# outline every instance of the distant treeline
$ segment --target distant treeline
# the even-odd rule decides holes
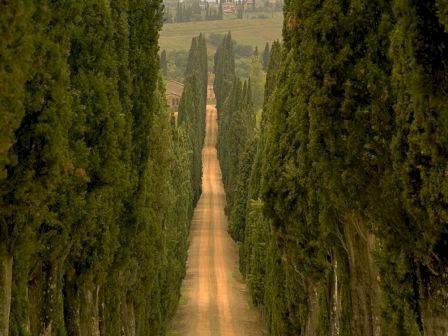
[[[0,215],[0,335],[164,335],[168,318],[172,315],[179,299],[180,284],[185,272],[188,231],[194,205],[199,196],[201,178],[197,153],[203,132],[192,136],[200,128],[184,106],[181,115],[181,127],[176,128],[167,111],[163,83],[159,72],[158,35],[163,15],[160,1],[97,1],[89,0],[77,1],[21,0],[2,3],[0,13]],[[197,113],[202,115],[206,63],[196,64],[196,54],[190,56],[188,73],[192,78],[192,94]]]
[[[215,60],[215,88],[218,101],[220,158],[228,201],[230,233],[240,244],[240,268],[248,283],[254,302],[263,309],[271,335],[367,335],[400,336],[441,335],[448,331],[448,86],[448,2],[440,0],[428,1],[305,1],[289,0],[285,5],[284,43],[272,45],[265,88],[264,108],[260,128],[254,128],[253,113],[245,85],[235,78],[233,55],[225,38]]]
[[[182,22],[203,21],[223,20],[224,16],[222,2],[215,6],[211,6],[207,1],[201,6],[199,1],[195,1],[188,5],[186,2],[178,2],[176,8],[171,7],[167,6],[164,10],[164,23],[178,23]]]
[[[164,11],[164,23],[174,23],[200,21],[224,20],[223,1],[218,1],[215,3],[204,1],[195,0],[187,2],[188,1],[178,2],[175,4],[165,2]],[[245,13],[250,13],[263,12],[256,16],[252,16],[252,18],[268,18],[266,12],[282,11],[283,5],[283,1],[276,1],[275,4],[265,0],[262,6],[256,6],[255,1],[249,6],[245,5],[243,1],[235,1],[234,6],[230,13],[228,11],[227,14],[235,15],[236,18],[243,19]]]

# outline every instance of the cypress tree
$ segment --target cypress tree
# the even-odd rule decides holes
[[[272,112],[267,122],[266,139],[259,142],[267,161],[260,163],[255,159],[253,175],[249,188],[262,184],[261,201],[249,198],[242,252],[242,272],[248,275],[249,286],[257,302],[263,302],[269,307],[267,313],[271,334],[276,335],[333,333],[336,325],[341,335],[356,334],[373,335],[380,312],[378,284],[367,274],[376,270],[369,256],[372,248],[365,236],[373,231],[380,239],[381,249],[377,255],[383,293],[383,333],[388,335],[415,334],[434,329],[437,322],[427,314],[428,306],[436,316],[441,316],[440,299],[428,294],[427,287],[442,289],[438,269],[446,264],[439,251],[443,251],[446,232],[437,223],[437,218],[444,218],[442,209],[429,195],[444,193],[437,166],[447,159],[435,148],[442,148],[444,132],[442,94],[445,85],[446,31],[442,4],[417,4],[397,1],[393,6],[383,2],[370,3],[326,1],[322,4],[303,4],[292,1],[285,4],[286,19],[284,32],[285,50],[277,87],[268,79],[265,92],[274,92],[274,99],[263,106]],[[256,244],[260,238],[269,240],[271,225],[273,233],[268,254],[257,253]],[[337,278],[340,317],[335,318],[331,311],[335,305],[332,288]],[[368,288],[369,294],[356,292],[355,285]],[[360,254],[353,259],[350,249],[356,249]],[[368,262],[360,267],[363,257]],[[355,243],[352,232],[356,226]]]
[[[10,82],[0,96],[2,111],[0,143],[0,201],[2,224],[0,232],[2,267],[0,271],[1,306],[0,315],[0,333],[7,335],[44,334],[93,334],[118,335],[122,333],[141,335],[165,333],[167,319],[173,312],[178,299],[187,251],[187,233],[193,205],[192,169],[191,145],[183,130],[175,131],[164,108],[164,98],[157,51],[157,43],[162,15],[160,3],[118,0],[111,3],[87,1],[64,3],[21,1],[6,6],[0,20],[9,30],[1,44],[1,84],[5,78]],[[206,89],[207,72],[205,42],[202,36],[199,40],[199,82],[202,90]],[[205,94],[196,101],[205,107]]]
[[[118,73],[117,55],[115,51],[114,31],[111,8],[106,4],[99,5],[90,1],[86,1],[78,4],[78,16],[83,19],[74,33],[70,63],[72,71],[72,88],[83,94],[78,97],[74,106],[77,116],[71,137],[76,144],[85,148],[82,159],[85,171],[85,208],[76,219],[77,229],[72,233],[74,240],[73,251],[70,257],[71,267],[68,273],[74,275],[71,279],[67,276],[67,283],[79,288],[77,298],[73,298],[74,312],[79,315],[80,325],[73,328],[79,328],[79,334],[96,333],[99,329],[101,298],[98,294],[106,280],[106,274],[112,263],[118,244],[118,221],[122,207],[122,191],[126,189],[126,165],[120,152],[120,145],[126,137],[122,128],[126,125],[121,109],[119,90],[117,83]]]
[[[160,65],[162,72],[162,73],[166,78],[167,74],[167,57],[166,52],[167,51],[163,50],[160,57]]]
[[[14,273],[9,273],[9,279],[13,281],[13,292],[11,318],[11,334],[19,334],[26,330],[30,312],[27,303],[27,287],[31,259],[38,255],[40,260],[36,267],[43,287],[38,293],[43,303],[34,308],[41,318],[35,332],[43,332],[50,326],[57,332],[61,330],[62,301],[60,296],[61,286],[61,265],[67,253],[67,237],[69,226],[58,212],[61,198],[57,191],[63,188],[70,173],[67,168],[71,165],[68,153],[68,141],[67,126],[70,127],[71,119],[68,72],[67,64],[69,28],[64,22],[66,10],[57,4],[43,2],[35,6],[29,3],[19,2],[19,6],[27,5],[31,7],[20,10],[28,20],[34,31],[29,30],[13,31],[23,24],[19,18],[16,25],[12,26],[12,37],[17,40],[16,48],[24,48],[23,34],[34,41],[33,58],[15,58],[16,66],[23,67],[21,71],[14,73],[23,76],[22,87],[18,90],[16,103],[22,106],[22,118],[14,132],[15,142],[8,150],[7,157],[16,159],[6,162],[6,178],[0,188],[1,210],[2,223],[9,223],[1,231],[2,255],[9,263],[2,262],[3,266],[13,267]],[[8,321],[2,319],[7,317],[8,297],[2,304],[1,332],[8,336]],[[9,7],[10,20],[16,15],[16,8]],[[2,288],[2,294],[11,289],[11,282]],[[15,122],[8,122],[6,129],[14,126]],[[52,21],[53,29],[48,31],[48,23]],[[14,81],[16,86],[20,83],[20,77]],[[49,241],[55,244],[51,251]],[[18,262],[13,266],[14,256]]]
[[[216,104],[218,111],[223,107],[225,100],[229,95],[230,91],[232,90],[233,82],[235,78],[235,63],[233,47],[233,42],[231,36],[230,32],[224,36],[222,43],[218,48],[214,60],[214,71],[215,75],[214,88],[216,96],[217,104]]]
[[[269,63],[270,49],[268,41],[265,46],[265,48],[263,52],[262,58],[262,62],[263,70],[266,71],[268,71],[267,70]]]
[[[280,78],[281,84],[277,90],[273,117],[268,142],[268,162],[265,166],[264,174],[265,178],[264,195],[266,213],[272,218],[274,229],[278,231],[278,239],[282,244],[286,272],[294,274],[297,265],[301,265],[300,274],[287,280],[289,308],[295,300],[304,301],[318,300],[320,306],[333,305],[331,296],[326,289],[332,282],[333,273],[337,272],[340,283],[341,307],[341,317],[336,322],[343,333],[373,334],[373,324],[357,324],[355,318],[351,321],[345,317],[358,308],[348,280],[341,271],[350,261],[345,249],[350,223],[346,218],[354,213],[361,218],[367,214],[362,211],[368,201],[361,190],[369,190],[368,195],[374,197],[379,194],[374,190],[380,183],[380,175],[373,176],[371,172],[387,163],[387,131],[390,135],[390,102],[386,99],[387,85],[374,87],[374,83],[384,83],[389,64],[381,61],[387,50],[378,43],[385,29],[382,19],[388,14],[386,8],[378,12],[379,3],[360,6],[355,2],[348,3],[328,1],[321,5],[307,6],[293,2],[288,4],[287,25],[285,29],[285,45],[288,52]],[[332,316],[328,310],[319,308],[308,303],[309,313],[315,316],[317,323],[308,333],[330,333]],[[287,323],[291,325],[292,334],[304,327],[301,322],[308,317],[299,308],[289,310]],[[373,298],[368,305],[372,310],[368,312],[357,311],[358,316],[372,316],[377,303]],[[353,35],[345,36],[344,31],[353,31]],[[316,293],[317,298],[312,298],[310,293]],[[301,293],[297,299],[293,293]],[[343,237],[335,241],[333,237]]]
[[[31,56],[34,48],[31,33],[31,19],[35,9],[32,1],[17,1],[2,5],[2,15],[0,15],[0,24],[5,30],[1,31],[0,54],[0,86],[1,90],[0,97],[0,185],[4,186],[9,176],[8,167],[16,167],[18,156],[12,147],[16,141],[15,133],[19,128],[26,113],[25,108],[25,96],[26,92],[25,85],[34,60]],[[0,202],[2,223],[0,225],[0,303],[0,333],[8,335],[12,285],[14,252],[11,246],[10,231],[15,225],[7,221],[4,207],[7,200],[6,190],[0,187]]]
[[[382,275],[387,281],[382,282],[385,310],[383,322],[383,333],[393,335],[407,334],[412,335],[431,334],[437,327],[436,317],[445,315],[440,298],[433,292],[446,287],[441,276],[448,263],[445,252],[447,247],[446,210],[444,203],[448,191],[443,183],[445,179],[443,171],[448,159],[443,148],[447,148],[446,137],[448,129],[446,118],[447,113],[446,92],[448,84],[446,75],[448,70],[446,63],[448,52],[448,34],[446,30],[446,13],[440,3],[423,3],[408,1],[404,2],[394,1],[393,6],[396,23],[391,33],[390,60],[392,64],[391,84],[396,101],[394,111],[396,129],[392,141],[392,174],[385,177],[385,188],[393,198],[392,212],[383,217],[380,233],[386,250],[380,264]]]
[[[204,36],[202,34],[197,37],[193,38],[191,46],[185,75],[186,79],[183,92],[179,106],[179,125],[185,125],[193,147],[193,169],[192,183],[195,189],[194,198],[194,203],[198,202],[201,191],[202,163],[202,150],[205,133],[205,117],[208,79],[208,70],[206,45]]]
[[[251,94],[255,110],[257,111],[262,108],[263,104],[263,99],[264,97],[263,90],[265,83],[265,75],[262,69],[262,65],[260,61],[259,57],[254,56],[251,61],[250,70]]]
[[[278,42],[274,42],[272,46],[270,60],[266,78],[264,106],[261,119],[259,132],[254,136],[256,151],[248,182],[247,193],[246,222],[243,241],[240,252],[240,268],[245,277],[248,281],[248,285],[254,302],[258,305],[264,305],[267,276],[269,271],[267,267],[268,256],[266,247],[270,245],[275,238],[271,233],[270,221],[263,214],[263,202],[261,199],[261,172],[264,161],[267,129],[269,119],[269,114],[272,109],[271,98],[273,95],[281,60],[281,47]],[[268,297],[267,291],[265,296]]]

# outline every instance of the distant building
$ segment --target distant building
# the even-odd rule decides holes
[[[180,101],[180,99],[182,95],[184,85],[181,83],[177,81],[171,80],[167,80],[166,83],[166,98],[168,106],[172,108],[177,111]]]

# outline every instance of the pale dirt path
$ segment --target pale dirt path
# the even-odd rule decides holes
[[[227,219],[224,213],[225,202],[225,195],[216,150],[217,128],[217,113],[214,106],[208,105],[206,117],[206,135],[204,147],[202,152],[203,170],[202,195],[195,210],[190,233],[190,243],[187,266],[187,274],[182,287],[183,298],[173,320],[173,326],[167,335],[192,336],[260,336],[265,334],[257,312],[249,303],[249,298],[245,284],[239,281],[236,276],[238,272],[236,246],[227,233]]]

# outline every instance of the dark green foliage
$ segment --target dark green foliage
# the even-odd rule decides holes
[[[382,282],[385,302],[384,334],[399,335],[405,333],[409,335],[417,335],[437,328],[435,320],[426,321],[429,313],[433,316],[446,316],[446,297],[435,294],[447,285],[443,275],[448,264],[447,253],[447,238],[448,234],[446,201],[448,196],[445,173],[447,162],[448,108],[446,94],[448,87],[448,66],[446,62],[448,54],[448,33],[445,27],[447,14],[442,5],[431,2],[396,2],[393,7],[396,23],[390,37],[391,43],[389,56],[392,62],[391,82],[395,98],[394,107],[395,129],[391,144],[392,164],[391,175],[386,177],[387,189],[395,200],[389,207],[390,212],[381,217],[380,235],[382,239],[385,251],[381,261],[384,277],[391,280]]]
[[[235,81],[235,63],[233,47],[233,43],[230,32],[223,38],[221,45],[218,48],[215,55],[214,62],[214,71],[215,75],[214,88],[217,102],[216,106],[217,106],[218,111],[223,108],[225,100],[229,96]]]
[[[261,124],[259,131],[254,137],[256,151],[248,182],[247,206],[245,216],[246,223],[243,241],[240,252],[240,268],[242,272],[247,278],[249,287],[254,301],[257,305],[263,305],[265,302],[265,287],[267,281],[275,281],[273,277],[278,272],[269,273],[267,267],[267,263],[272,261],[269,258],[274,256],[267,254],[268,247],[272,247],[273,241],[271,226],[270,221],[263,214],[263,202],[261,199],[261,170],[264,160],[266,141],[263,135],[267,130],[268,120],[272,107],[270,98],[273,92],[272,87],[276,85],[276,78],[280,68],[281,54],[281,47],[279,43],[275,42],[272,47],[272,51],[271,60],[269,66],[265,88],[265,106],[263,112]],[[270,306],[266,303],[266,309],[268,310]]]
[[[235,239],[242,242],[240,267],[248,282],[254,301],[262,306],[272,335],[376,335],[379,329],[383,335],[430,335],[446,327],[447,218],[446,213],[447,117],[447,53],[448,41],[446,4],[442,1],[296,1],[292,0],[285,3],[284,50],[273,44],[265,89],[265,100],[260,135],[250,143],[257,151],[238,158],[241,163],[236,169],[232,164],[234,153],[240,151],[241,144],[230,130],[234,127],[226,118],[239,118],[226,111],[238,111],[235,96],[243,90],[238,82],[220,98],[220,159],[229,202],[230,230]],[[253,164],[249,182],[238,181],[239,176],[247,179],[247,167]]]
[[[33,57],[15,59],[16,64],[11,68],[21,68],[24,81],[19,89],[16,104],[22,104],[23,111],[17,110],[17,117],[23,112],[23,116],[13,134],[14,144],[7,152],[7,157],[15,159],[6,161],[6,178],[0,185],[1,257],[9,256],[28,261],[33,254],[44,255],[49,269],[64,258],[67,252],[67,236],[71,223],[64,221],[58,209],[63,197],[58,191],[66,187],[70,174],[63,168],[69,164],[68,133],[73,114],[70,109],[71,99],[69,91],[70,85],[66,60],[69,49],[69,39],[70,25],[64,22],[66,18],[65,11],[60,5],[44,1],[37,6],[28,3],[34,10],[28,29],[12,27],[11,36],[17,36],[19,45],[23,35],[33,39]],[[51,288],[46,288],[42,299],[48,306],[36,307],[42,314],[41,328],[45,328],[52,322],[55,330],[60,330],[61,305],[58,296],[61,289],[60,285],[61,273],[52,277]],[[23,290],[30,264],[26,262],[13,270],[18,270],[18,283],[13,288],[13,307],[10,318],[17,322],[17,333],[21,330],[26,322],[24,315],[28,307]],[[58,246],[50,251],[45,248],[49,240],[53,240]],[[16,122],[5,120],[6,129]],[[2,99],[12,97],[2,90]],[[52,21],[53,29],[48,32],[48,25]],[[43,277],[48,280],[49,273],[43,273]]]
[[[193,38],[191,48],[189,54],[185,76],[185,81],[183,93],[179,105],[179,113],[178,117],[180,126],[185,128],[193,148],[192,171],[192,184],[194,188],[194,205],[198,201],[201,193],[202,169],[202,150],[205,133],[205,120],[208,77],[208,70],[206,44],[204,36],[202,34],[197,37]]]
[[[17,1],[6,4],[2,4],[2,14],[0,17],[0,23],[2,31],[2,37],[0,43],[0,86],[1,90],[0,103],[0,120],[1,124],[0,133],[0,182],[7,177],[6,165],[14,165],[16,160],[15,155],[8,151],[14,143],[14,133],[19,126],[21,121],[25,114],[24,107],[25,92],[24,88],[24,84],[28,76],[28,72],[32,63],[32,55],[34,46],[32,36],[29,34],[30,30],[31,18],[34,12],[33,0],[27,1]]]
[[[268,160],[262,171],[264,179],[263,194],[266,215],[272,219],[272,225],[278,235],[286,270],[295,276],[287,277],[286,286],[299,295],[295,301],[307,302],[308,310],[305,314],[287,295],[283,300],[289,303],[286,323],[305,329],[307,334],[331,334],[334,322],[347,333],[372,335],[375,325],[365,325],[360,330],[354,321],[365,317],[354,315],[351,321],[341,319],[332,322],[331,307],[340,305],[340,317],[351,309],[351,293],[338,291],[341,296],[335,299],[332,271],[337,265],[347,264],[350,257],[346,246],[352,244],[347,234],[350,224],[345,218],[355,213],[362,218],[367,215],[364,210],[371,197],[378,197],[377,187],[382,175],[371,175],[376,170],[381,169],[387,161],[387,145],[382,139],[390,134],[390,102],[385,98],[388,86],[382,84],[389,68],[384,59],[388,46],[378,45],[384,33],[383,19],[388,20],[387,6],[382,10],[380,2],[360,5],[355,2],[324,1],[322,5],[291,2],[286,4],[287,21],[284,32],[286,52],[273,104],[273,112],[268,129],[266,155]],[[339,286],[348,287],[350,278],[346,278]],[[308,326],[302,321],[310,318],[315,322]],[[272,319],[285,319],[279,314]],[[369,309],[375,309],[373,300]],[[369,316],[373,312],[363,312]]]
[[[218,121],[219,128],[218,139],[218,155],[220,162],[227,199],[227,212],[229,216],[229,232],[236,241],[243,241],[246,221],[247,194],[250,174],[256,150],[257,141],[255,137],[256,120],[254,107],[252,101],[252,91],[250,79],[243,83],[238,79],[233,78],[233,87],[226,98],[226,88],[224,83],[232,81],[232,77],[224,71],[225,66],[233,63],[233,53],[225,51],[232,42],[229,34],[224,39],[215,56],[215,74],[221,78],[215,78],[215,92],[219,92],[223,95],[221,99],[225,99],[222,109],[218,107],[219,116]],[[220,88],[224,88],[224,92]]]
[[[195,192],[193,185],[193,145],[186,131],[174,127],[165,108],[163,82],[159,76],[158,37],[162,16],[160,2],[122,0],[103,2],[85,0],[60,2],[44,1],[17,1],[2,7],[1,80],[0,159],[0,258],[0,285],[1,289],[0,334],[23,335],[89,335],[93,334],[112,335],[162,335],[178,301],[181,280],[184,276],[187,247],[187,235]],[[207,79],[206,56],[201,64],[200,89],[204,92]],[[200,42],[201,52],[206,47],[203,38]],[[198,102],[205,108],[205,95]],[[8,327],[7,315],[11,311]]]

